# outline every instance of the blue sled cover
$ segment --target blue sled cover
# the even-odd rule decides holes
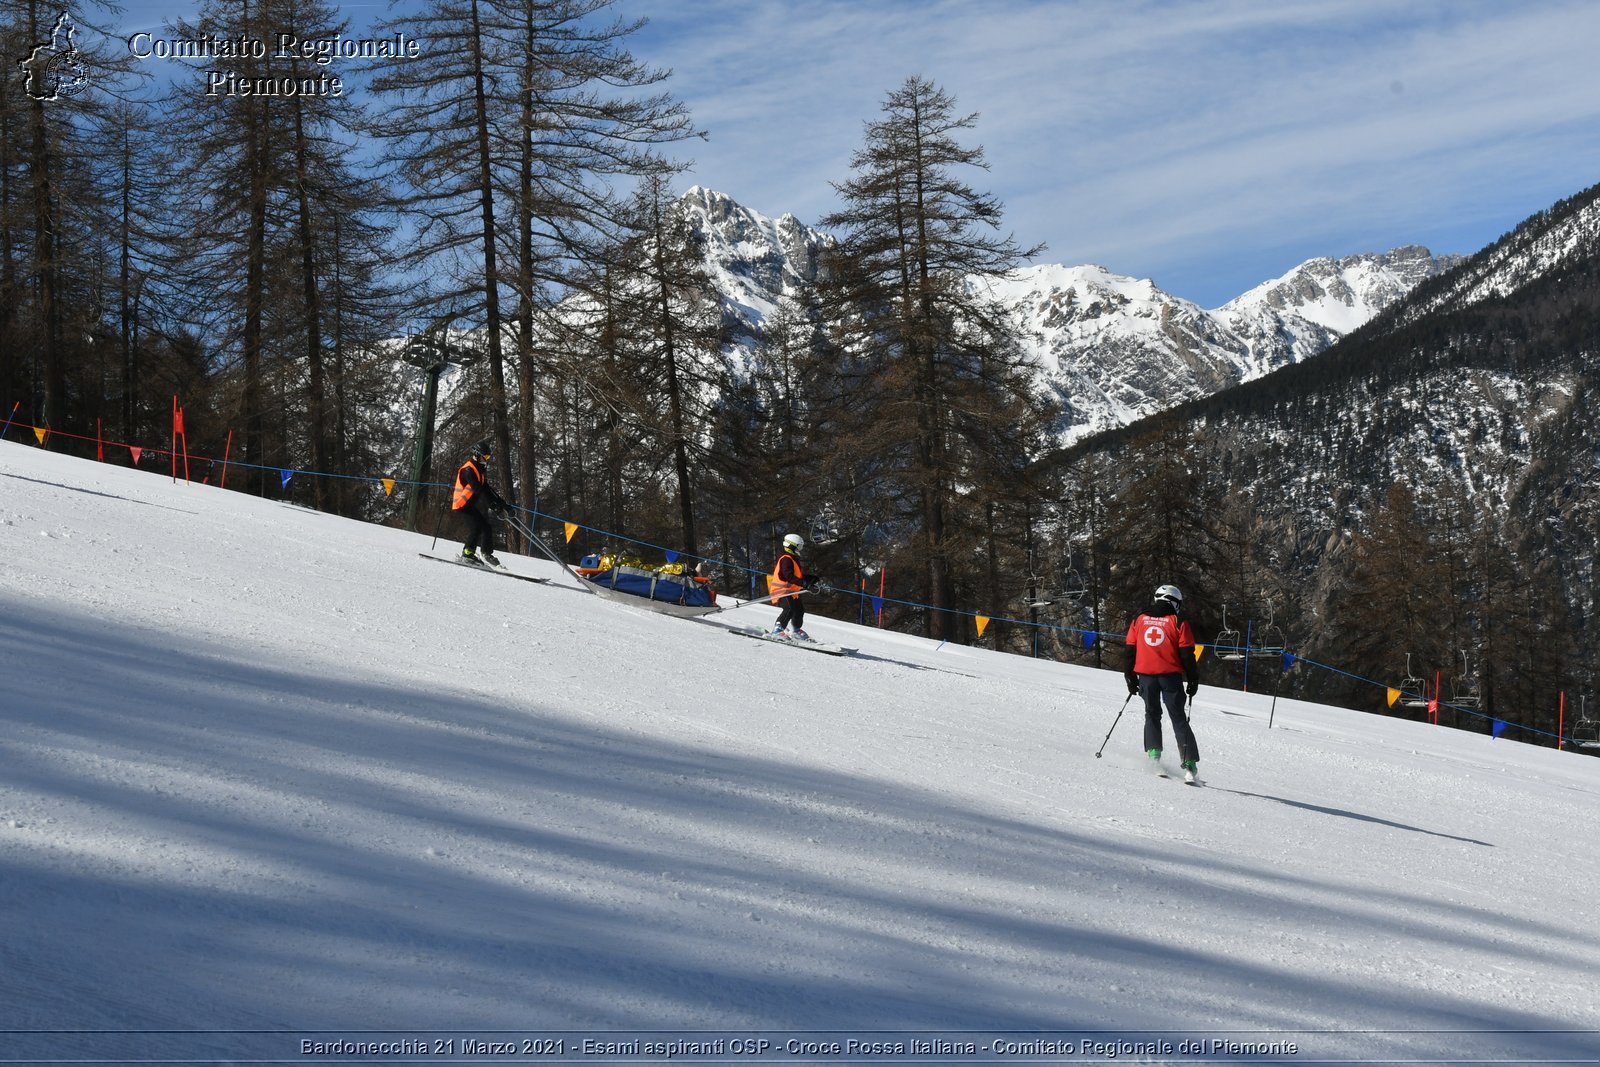
[[[619,565],[604,569],[579,567],[578,572],[585,580],[607,590],[629,594],[663,605],[672,605],[682,609],[698,609],[694,614],[707,613],[717,610],[715,591],[709,582],[687,575],[677,575],[623,565]]]

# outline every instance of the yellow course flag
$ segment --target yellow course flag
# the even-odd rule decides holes
[[[1200,644],[1195,644],[1195,656],[1197,664],[1204,652],[1207,646]]]
[[[1394,688],[1387,688],[1387,705],[1391,708],[1401,695],[1401,691]]]
[[[983,635],[987,626],[990,621],[989,617],[979,615],[974,618],[976,618],[977,632],[980,637]]]
[[[385,490],[386,496],[392,495],[395,483],[395,480],[391,478],[384,478],[380,480]]]
[[[578,529],[577,523],[568,522],[564,524],[565,534],[565,539],[569,544]]]
[[[34,427],[34,431],[39,444],[43,445],[47,433],[46,429],[39,427]]]

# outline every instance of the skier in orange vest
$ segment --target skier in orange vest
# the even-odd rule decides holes
[[[493,513],[504,510],[505,502],[494,489],[489,479],[488,466],[492,454],[489,442],[485,440],[475,445],[470,458],[457,470],[451,508],[460,513],[467,525],[467,534],[462,553],[463,561],[497,567],[502,566],[494,553],[494,530]]]
[[[1182,594],[1177,585],[1163,584],[1155,591],[1152,607],[1132,620],[1125,639],[1129,659],[1125,677],[1130,695],[1142,694],[1146,712],[1144,744],[1148,758],[1159,762],[1162,749],[1162,704],[1171,720],[1187,783],[1197,781],[1198,746],[1185,710],[1186,697],[1193,698],[1199,687],[1194,635],[1189,621],[1180,614]]]
[[[793,625],[792,637],[803,640],[811,639],[803,628],[805,609],[801,593],[807,586],[799,555],[805,545],[801,535],[791,533],[785,536],[782,543],[783,549],[768,580],[770,601],[782,607],[774,627],[768,636],[775,639],[787,639],[790,635],[785,632],[787,626]]]

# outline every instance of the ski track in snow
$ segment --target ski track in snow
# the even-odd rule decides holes
[[[1,1029],[677,1028],[1346,1031],[1316,1047],[1369,1058],[1594,1056],[1599,862],[1585,845],[1600,813],[1600,760],[1283,699],[1268,730],[1269,697],[1202,688],[1194,713],[1204,787],[1195,790],[1144,771],[1136,708],[1125,713],[1100,761],[1093,757],[1124,696],[1120,675],[937,643],[813,616],[807,629],[862,653],[840,659],[725,639],[718,629],[771,621],[767,604],[691,622],[588,596],[552,563],[501,553],[513,570],[552,578],[542,587],[438,566],[418,558],[431,538],[0,442],[0,659],[5,679],[0,745]]]

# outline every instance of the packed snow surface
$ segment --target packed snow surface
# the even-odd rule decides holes
[[[431,538],[4,441],[0,453],[0,1059],[118,1058],[159,1040],[173,1058],[318,1061],[302,1035],[448,1035],[548,1031],[620,1041],[639,1031],[912,1036],[961,1033],[981,1050],[1054,1032],[1144,1043],[1134,1062],[1196,1062],[1175,1047],[1188,1036],[1299,1043],[1285,1063],[1337,1057],[1594,1061],[1600,1012],[1600,856],[1592,846],[1600,802],[1600,760],[1367,714],[1202,687],[1195,711],[1204,787],[1149,774],[1132,709],[1094,758],[1125,697],[1121,676],[813,618],[815,636],[860,650],[842,659],[727,638],[727,627],[771,621],[765,603],[688,621],[592,597],[550,561],[502,554],[514,571],[552,579],[538,586],[420,559]]]

